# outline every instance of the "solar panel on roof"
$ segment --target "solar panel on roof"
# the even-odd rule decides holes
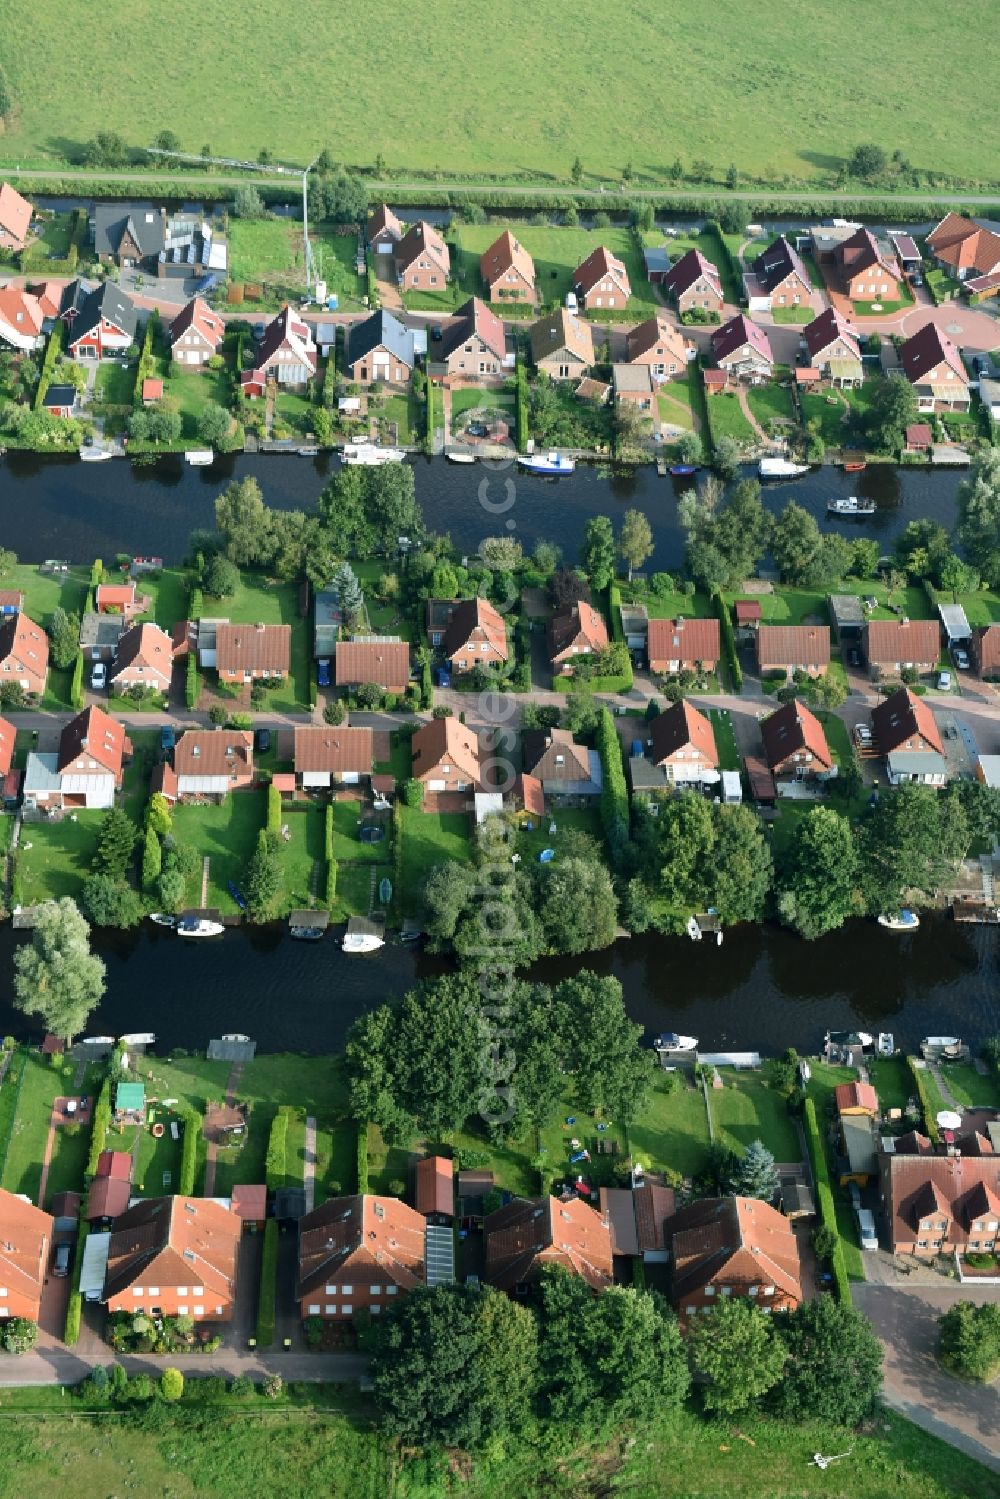
[[[430,1225],[426,1227],[425,1250],[427,1284],[432,1287],[440,1285],[453,1284],[455,1277],[454,1236],[451,1228]]]

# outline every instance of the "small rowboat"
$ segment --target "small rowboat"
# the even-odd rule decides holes
[[[866,469],[867,465],[865,460],[845,460],[843,464],[844,471],[848,473],[862,472]]]
[[[691,464],[679,464],[669,466],[669,473],[673,476],[689,476],[696,473],[696,466]]]
[[[386,877],[380,881],[379,888],[379,900],[383,906],[388,906],[392,899],[392,884],[390,878]]]

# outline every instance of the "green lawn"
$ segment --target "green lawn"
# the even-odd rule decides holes
[[[595,839],[600,849],[604,848],[604,835],[599,813],[595,808],[560,808],[542,818],[530,832],[523,827],[519,828],[516,841],[517,849],[526,863],[535,864],[542,849],[552,847],[559,854],[560,834],[571,829],[586,833]],[[553,835],[548,829],[555,823],[556,831]]]
[[[81,885],[89,873],[96,847],[99,828],[105,814],[98,811],[83,811],[56,822],[29,823],[24,826],[16,859],[15,896],[22,905],[30,905],[51,898],[78,897]]]
[[[471,859],[470,819],[463,813],[428,813],[418,809],[402,807],[401,814],[402,858],[402,889],[399,895],[404,915],[418,915],[422,909],[424,889],[431,870],[445,861],[467,862]]]
[[[975,593],[960,595],[957,601],[965,610],[969,623],[974,627],[1000,621],[1000,593],[990,590],[983,590]]]
[[[995,1073],[981,1076],[971,1064],[948,1064],[943,1070],[943,1075],[951,1092],[959,1103],[966,1107],[985,1107],[1000,1109],[1000,1084]]]
[[[697,1174],[704,1166],[710,1142],[706,1109],[701,1087],[688,1082],[686,1073],[666,1074],[661,1071],[657,1073],[649,1102],[628,1132],[633,1156],[649,1169],[671,1168],[689,1177]]]
[[[396,432],[385,434],[403,446],[413,445],[421,435],[423,419],[423,406],[411,388],[407,392],[390,396],[384,403],[379,406],[377,414],[380,425],[393,426]]]
[[[282,824],[288,828],[289,837],[280,846],[282,881],[278,905],[279,914],[285,914],[291,910],[325,905],[325,808],[317,802],[295,803],[295,811],[285,808]]]
[[[737,394],[731,391],[725,391],[707,398],[708,422],[713,441],[726,435],[743,444],[750,444],[757,440],[755,432],[742,411]]]
[[[826,391],[822,393],[799,391],[799,398],[803,421],[807,427],[813,422],[818,423],[819,432],[827,448],[837,448],[843,445],[847,437],[848,428],[845,418],[848,408],[846,401],[841,399],[842,392]]]
[[[183,423],[182,435],[185,440],[192,441],[198,438],[198,424],[207,405],[214,403],[228,410],[231,402],[231,388],[228,374],[223,370],[183,370],[171,360],[164,359],[160,362],[164,372],[164,394],[178,404]]]
[[[390,756],[388,760],[375,762],[374,769],[377,774],[392,774],[398,783],[410,777],[412,764],[411,739],[409,735],[394,731],[391,737],[390,746]]]
[[[94,405],[113,406],[131,406],[133,399],[137,369],[137,365],[134,361],[124,367],[118,359],[101,362],[98,368],[94,388],[93,399]]]
[[[54,1066],[36,1051],[30,1051],[27,1057],[8,1149],[0,1175],[0,1185],[8,1191],[28,1195],[36,1205],[52,1104],[56,1097],[69,1091],[74,1070],[73,1064],[67,1062]]]
[[[761,605],[763,622],[769,624],[799,624],[813,615],[825,624],[829,621],[827,592],[777,584],[772,593],[754,593]],[[838,583],[832,592],[877,598],[879,604],[867,617],[873,619],[897,618],[887,607],[888,590],[882,581],[847,578]],[[913,585],[892,596],[910,618],[927,619],[932,617],[931,607],[923,588]],[[729,607],[740,595],[733,593],[724,596]]]
[[[206,616],[227,619],[235,623],[285,623],[291,625],[291,675],[288,679],[267,690],[264,710],[279,712],[299,711],[309,701],[309,685],[312,666],[312,638],[308,621],[299,613],[297,584],[273,581],[251,571],[243,571],[239,588],[232,597],[224,599],[205,598],[204,612]]]
[[[797,416],[791,386],[772,381],[764,384],[750,387],[747,392],[747,399],[750,410],[762,426],[766,429],[769,423],[774,421],[797,422]]]
[[[782,325],[805,325],[812,321],[816,315],[812,307],[801,305],[777,306],[771,308],[771,316],[775,324]]]
[[[917,1097],[911,1071],[904,1056],[898,1054],[891,1057],[881,1057],[874,1060],[871,1067],[871,1078],[877,1092],[883,1116],[891,1109],[899,1109],[905,1111],[910,1099]]]
[[[641,603],[646,607],[649,618],[675,619],[680,615],[685,617],[708,618],[715,615],[713,600],[706,594],[698,592],[688,595],[679,591],[653,592],[646,586],[621,580],[619,585],[623,601]]]
[[[0,589],[21,591],[24,595],[24,610],[35,622],[47,628],[55,608],[60,605],[68,612],[81,612],[90,579],[90,565],[71,564],[67,573],[56,576],[42,572],[37,564],[18,563],[5,571],[0,579]]]
[[[709,1105],[717,1138],[738,1151],[744,1151],[752,1141],[760,1139],[780,1163],[791,1163],[800,1160],[801,1151],[795,1129],[784,1098],[769,1087],[763,1078],[723,1068],[719,1069],[725,1085],[721,1090],[709,1088]]]
[[[834,1110],[833,1091],[839,1083],[857,1081],[857,1073],[853,1068],[810,1061],[811,1077],[807,1090],[814,1101],[821,1138],[826,1141]],[[860,1248],[857,1223],[847,1192],[837,1186],[833,1179],[831,1169],[831,1182],[838,1228],[840,1232],[847,1271],[851,1279],[865,1279],[863,1252]]]
[[[500,389],[467,386],[458,388],[452,391],[452,427],[454,432],[460,426],[460,418],[469,411],[484,409],[498,411],[512,416],[515,409],[515,398],[513,393]]]
[[[701,233],[694,233],[683,227],[678,234],[666,241],[673,264],[689,250],[695,247],[712,263],[718,268],[724,296],[727,303],[739,304],[743,290],[740,277],[731,273],[729,261],[723,251],[723,245],[714,229],[704,228]],[[723,240],[735,260],[738,269],[738,252],[745,239],[743,234],[723,235]],[[642,239],[645,246],[657,247],[665,243],[664,236],[658,228],[642,232]],[[751,250],[750,259],[756,252]]]
[[[731,716],[727,710],[719,709],[706,709],[706,713],[711,721],[715,736],[716,747],[719,755],[719,769],[725,771],[740,771],[741,761],[737,745]]]
[[[338,862],[385,862],[389,845],[389,835],[379,843],[374,844],[362,842],[359,835],[363,818],[364,804],[354,800],[345,800],[334,803],[334,856]]]
[[[266,799],[263,791],[249,790],[230,794],[221,805],[195,804],[178,805],[173,812],[173,833],[178,840],[197,850],[200,859],[210,857],[210,872],[206,906],[234,915],[239,909],[226,888],[229,880],[240,886],[244,880],[249,862],[256,846],[258,833],[265,823]],[[190,878],[186,895],[187,904],[201,907],[201,865],[197,873]]]
[[[572,273],[598,245],[603,245],[624,262],[628,271],[632,294],[627,308],[635,311],[637,320],[648,315],[657,305],[650,285],[646,278],[643,259],[629,230],[622,226],[594,229],[542,226],[511,222],[509,227],[534,259],[538,294],[541,305],[561,302],[572,286]],[[457,300],[482,293],[479,271],[479,257],[509,224],[499,218],[482,225],[462,225],[458,231],[458,252],[453,261]],[[600,322],[600,310],[595,308],[594,319]]]

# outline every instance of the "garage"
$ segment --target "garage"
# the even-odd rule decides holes
[[[426,784],[427,790],[432,792],[437,791],[444,791],[446,788],[446,781],[442,778],[438,779],[431,779]]]

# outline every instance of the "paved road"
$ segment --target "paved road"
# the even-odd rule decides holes
[[[869,1317],[886,1350],[884,1399],[889,1406],[992,1469],[1000,1473],[1000,1385],[981,1386],[956,1379],[939,1366],[934,1356],[937,1337],[937,1318],[958,1300],[995,1301],[995,1290],[961,1287],[896,1286],[859,1284],[852,1287],[855,1304]]]
[[[259,1380],[269,1373],[278,1373],[287,1381],[347,1383],[363,1379],[369,1370],[369,1357],[361,1354],[319,1354],[273,1351],[264,1354],[221,1349],[214,1355],[145,1355],[116,1357],[106,1347],[94,1354],[65,1351],[36,1352],[16,1358],[6,1357],[0,1360],[0,1386],[29,1386],[78,1383],[94,1366],[121,1363],[130,1375],[145,1372],[157,1378],[167,1366],[179,1366],[186,1377],[251,1375]]]

